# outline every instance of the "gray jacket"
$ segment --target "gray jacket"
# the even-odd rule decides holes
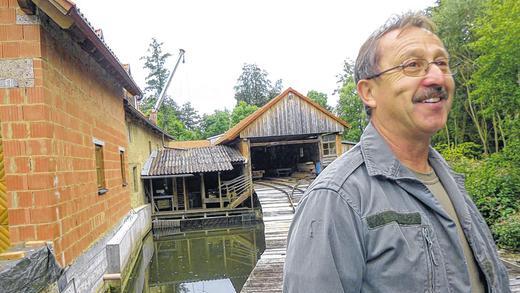
[[[397,160],[385,142],[373,126],[369,125],[365,130],[359,144],[328,166],[312,184],[301,201],[290,228],[283,283],[285,292],[312,293],[357,292],[471,292],[470,279],[466,268],[464,254],[453,222],[425,185]],[[465,191],[463,176],[452,171],[442,157],[431,147],[429,154],[429,161],[451,198],[463,229],[487,284],[488,292],[510,292],[507,271],[498,258],[495,245],[486,223]]]

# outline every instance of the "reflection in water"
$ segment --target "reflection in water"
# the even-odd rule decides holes
[[[228,293],[239,292],[256,264],[258,259],[265,248],[265,242],[263,232],[263,226],[260,224],[255,226],[212,230],[197,231],[182,233],[171,236],[162,236],[158,239],[154,239],[152,244],[155,251],[153,255],[146,251],[146,239],[143,251],[138,263],[142,263],[143,268],[134,268],[133,276],[125,292],[143,292],[212,293]],[[151,262],[145,260],[151,256]]]

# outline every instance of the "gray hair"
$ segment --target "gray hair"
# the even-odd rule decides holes
[[[392,17],[382,26],[370,35],[370,36],[361,47],[356,60],[354,70],[354,77],[356,84],[360,80],[364,79],[372,75],[377,74],[379,70],[378,65],[380,58],[378,47],[380,39],[385,35],[390,32],[397,29],[405,29],[411,27],[415,27],[424,29],[435,34],[436,28],[433,22],[422,12],[408,12],[401,15],[396,15]],[[370,116],[370,108],[365,106],[366,113]]]

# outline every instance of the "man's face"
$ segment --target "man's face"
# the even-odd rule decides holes
[[[373,80],[371,93],[376,104],[372,111],[372,118],[378,126],[382,126],[396,135],[403,137],[430,137],[445,125],[452,102],[454,90],[454,82],[451,75],[444,75],[436,65],[431,64],[426,75],[421,77],[413,77],[407,76],[400,70],[391,71]],[[431,32],[419,28],[413,27],[402,30],[395,30],[388,33],[380,39],[378,53],[380,57],[379,69],[384,70],[403,63],[409,60],[418,58],[427,60],[429,62],[449,56],[439,38]],[[439,94],[439,89],[444,89],[446,94]]]

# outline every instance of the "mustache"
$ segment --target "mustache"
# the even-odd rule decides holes
[[[448,93],[446,89],[444,87],[440,86],[436,86],[434,87],[430,87],[426,88],[423,92],[419,93],[413,97],[412,102],[417,103],[419,103],[432,98],[439,98],[442,100],[444,100],[448,98]]]

